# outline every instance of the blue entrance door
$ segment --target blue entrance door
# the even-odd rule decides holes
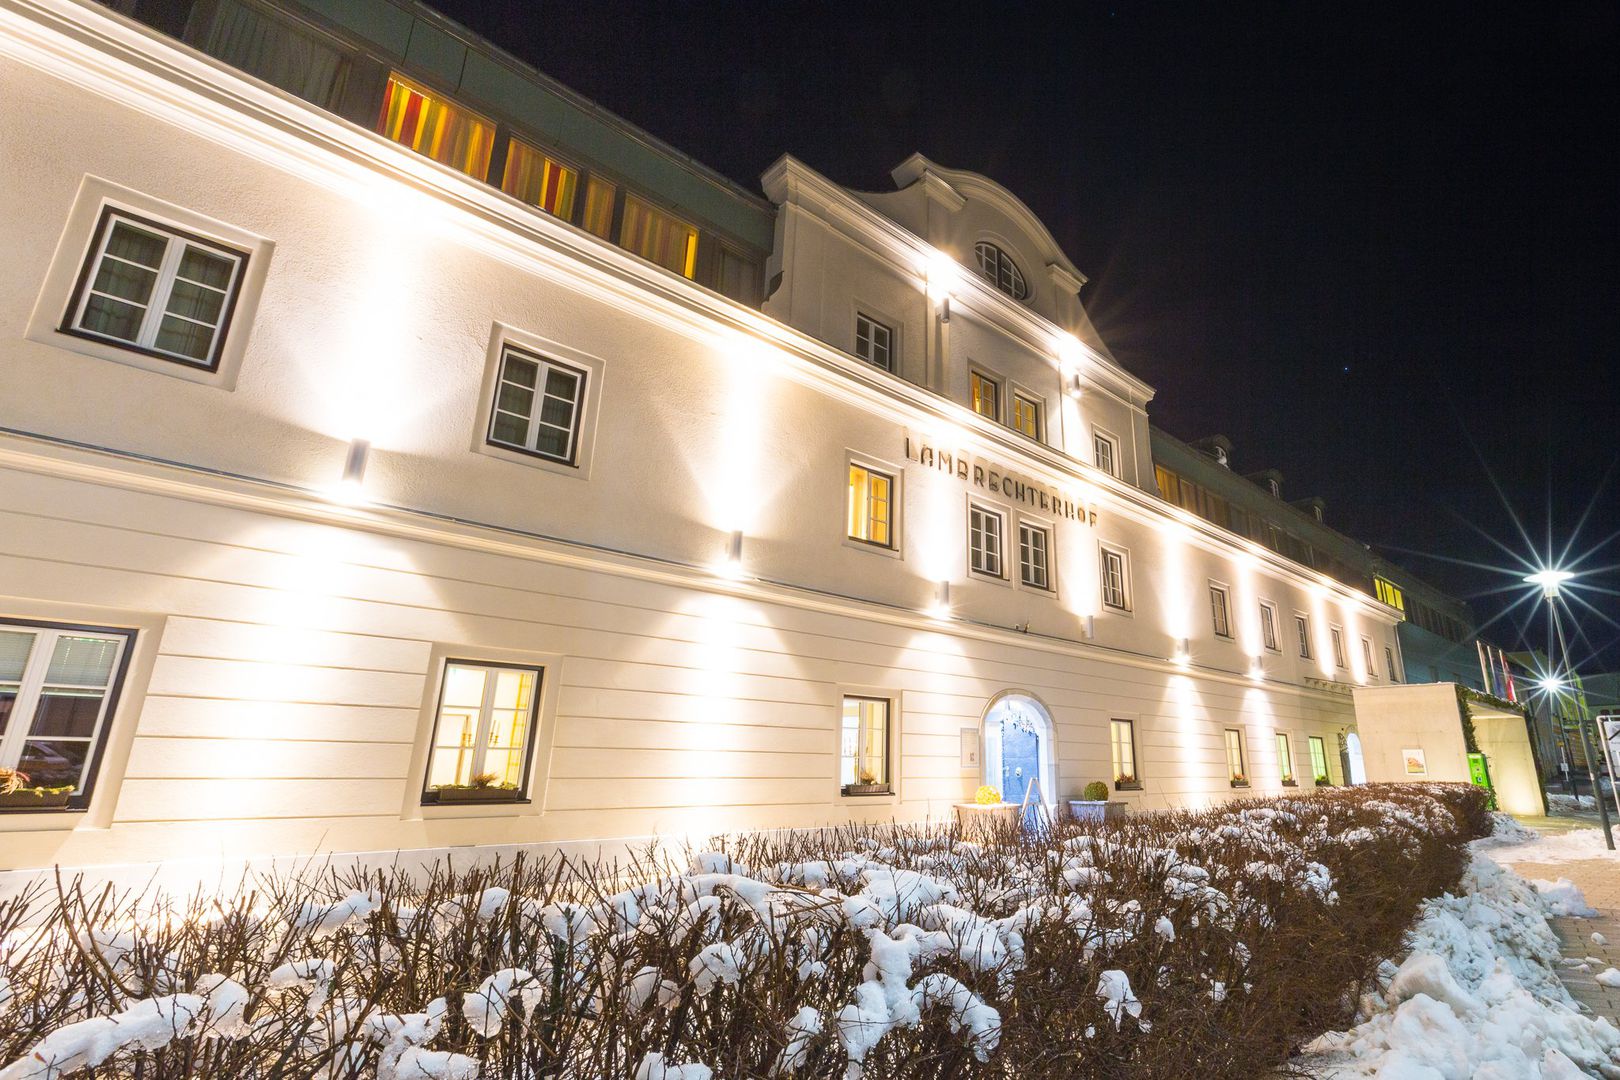
[[[1001,726],[1002,766],[1002,789],[1004,802],[1023,803],[1027,789],[1040,773],[1039,736],[1026,724],[1018,724],[1004,719]],[[1030,804],[1025,814],[1026,824],[1035,824],[1035,807],[1047,794],[1038,788],[1030,796]]]

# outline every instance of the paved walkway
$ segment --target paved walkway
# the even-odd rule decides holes
[[[1585,972],[1569,966],[1560,967],[1560,976],[1573,997],[1596,1013],[1620,1023],[1620,988],[1606,987],[1596,982],[1595,975],[1609,967],[1620,969],[1620,863],[1606,858],[1552,863],[1514,862],[1511,867],[1523,877],[1550,880],[1566,877],[1582,890],[1589,905],[1601,913],[1599,918],[1556,917],[1549,920],[1560,940],[1564,957],[1597,959]],[[1553,833],[1600,827],[1596,814],[1564,817],[1520,819],[1521,823],[1540,832]],[[1602,935],[1607,942],[1599,947],[1590,940],[1594,931]]]

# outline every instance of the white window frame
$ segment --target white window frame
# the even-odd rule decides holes
[[[1363,646],[1363,655],[1366,668],[1366,677],[1370,680],[1378,679],[1378,674],[1372,640],[1363,634],[1360,639]]]
[[[1017,523],[1018,533],[1018,571],[1017,580],[1020,587],[1046,594],[1054,594],[1057,589],[1054,558],[1054,530],[1050,523],[1033,519],[1020,517]],[[1025,532],[1040,534],[1043,542],[1042,555],[1043,563],[1041,570],[1045,579],[1044,583],[1034,583],[1026,579]]]
[[[968,571],[971,576],[1004,584],[1008,583],[1007,562],[1008,527],[1010,516],[1008,512],[981,500],[970,498],[968,502],[967,525],[967,539]],[[982,534],[986,531],[975,527],[975,513],[997,521],[996,570],[983,569],[976,565],[975,550],[975,534]]]
[[[866,553],[904,561],[902,541],[904,517],[905,470],[896,464],[850,448],[846,448],[840,482],[837,527],[841,543],[846,547]],[[853,465],[890,478],[890,514],[889,529],[890,543],[885,545],[848,536],[848,472]]]
[[[1348,652],[1343,630],[1341,626],[1330,624],[1330,647],[1332,651],[1335,668],[1339,670],[1348,670]]]
[[[1399,683],[1402,679],[1398,676],[1394,647],[1386,644],[1384,648],[1388,678],[1391,683]]]
[[[470,447],[481,455],[579,480],[590,479],[606,373],[606,364],[601,358],[510,325],[495,322],[492,326],[486,353],[485,369]],[[496,400],[507,350],[513,349],[542,364],[547,363],[584,373],[580,402],[576,409],[576,430],[571,463],[531,450],[521,449],[492,440]]]
[[[1118,438],[1110,432],[1093,424],[1092,428],[1093,448],[1093,464],[1100,470],[1117,479],[1120,475],[1120,466],[1119,455],[1120,443]],[[1102,449],[1105,445],[1108,450],[1109,465],[1103,465]]]
[[[861,689],[843,689],[838,697],[836,730],[838,745],[836,760],[838,769],[838,790],[840,798],[855,800],[894,799],[898,790],[898,752],[899,742],[897,726],[898,696],[893,693]],[[886,790],[879,792],[851,793],[843,782],[842,775],[844,760],[842,740],[844,708],[849,700],[884,702],[886,726],[884,757],[887,775],[881,781]],[[855,783],[860,783],[857,775]]]
[[[1319,745],[1322,749],[1322,759],[1323,773],[1326,785],[1331,786],[1332,780],[1331,758],[1328,753],[1325,737],[1320,735],[1307,735],[1307,749],[1313,776],[1313,785],[1317,784],[1316,765],[1314,747]]]
[[[857,357],[877,368],[892,373],[896,372],[897,367],[896,332],[891,324],[874,316],[864,309],[857,308],[855,316],[854,344],[852,350]],[[861,326],[863,322],[870,328],[867,337],[871,352],[875,353],[877,346],[876,332],[882,330],[885,339],[882,347],[885,354],[885,362],[879,363],[875,356],[861,352]]]
[[[42,620],[0,618],[0,631],[32,633],[34,638],[20,678],[5,734],[0,734],[0,766],[15,768],[31,735],[39,704],[48,684],[53,690],[102,689],[101,705],[93,728],[88,737],[38,736],[41,741],[85,742],[90,746],[75,790],[67,802],[70,809],[84,809],[92,797],[109,740],[108,736],[127,678],[137,630],[128,628],[71,624]],[[119,638],[107,685],[103,689],[45,682],[58,640],[63,637]],[[0,816],[13,811],[0,811]]]
[[[1211,604],[1212,630],[1215,637],[1224,640],[1233,640],[1235,636],[1232,603],[1232,593],[1229,585],[1210,579],[1208,583],[1208,594]],[[1221,611],[1222,619],[1217,619],[1214,599],[1217,594],[1221,597]],[[1221,628],[1224,620],[1224,630]]]
[[[975,243],[975,266],[980,276],[989,282],[1000,291],[1018,301],[1027,301],[1031,295],[1029,283],[1021,268],[1001,244],[989,239],[981,239]],[[985,266],[986,250],[994,252],[994,267]],[[1007,284],[1002,283],[1002,271],[1006,272]]]
[[[573,468],[577,466],[585,409],[591,389],[588,370],[506,340],[501,347],[485,438],[491,446]],[[499,403],[502,388],[510,381],[506,375],[508,360],[515,355],[520,361],[535,364],[537,371],[535,386],[529,389],[534,396],[522,446],[497,439],[494,426],[502,414],[518,418],[518,414],[501,410]],[[572,406],[566,454],[558,455],[539,449],[535,444],[541,429],[562,430],[541,418],[545,400],[547,376],[553,369],[576,378],[577,394]]]
[[[1292,741],[1287,731],[1275,730],[1274,735],[1278,751],[1279,778],[1283,786],[1297,786],[1297,778],[1292,757]]]
[[[1261,613],[1260,622],[1262,645],[1266,650],[1277,654],[1281,654],[1280,637],[1280,619],[1278,607],[1274,602],[1267,600],[1260,600],[1259,605]],[[1267,636],[1268,623],[1269,615],[1269,641]]]
[[[1296,642],[1299,658],[1307,660],[1314,659],[1315,654],[1309,615],[1303,612],[1296,611],[1293,615],[1294,623],[1294,630],[1298,641]]]
[[[1234,786],[1251,786],[1252,778],[1248,773],[1243,730],[1238,727],[1225,727],[1223,731],[1223,756],[1228,767],[1229,782]],[[1236,734],[1237,764],[1235,770],[1232,763],[1232,742],[1226,736]],[[1243,778],[1241,782],[1237,779],[1238,775]]]
[[[1106,610],[1122,614],[1130,614],[1132,610],[1132,595],[1129,552],[1126,548],[1102,541],[1099,545],[1099,601]],[[1108,558],[1111,554],[1119,560],[1121,575],[1120,590],[1123,606],[1112,603],[1108,598]]]
[[[1113,786],[1116,791],[1132,791],[1141,790],[1143,785],[1140,759],[1135,736],[1135,717],[1110,716],[1109,724],[1110,765],[1113,771]],[[1115,725],[1124,724],[1128,732],[1131,762],[1131,781],[1121,780],[1121,765],[1117,749],[1119,742]]]
[[[1047,436],[1047,425],[1046,404],[1044,398],[1015,384],[1009,384],[1008,391],[1007,416],[1008,426],[1019,435],[1039,443],[1045,443]],[[1036,432],[1031,435],[1017,427],[1017,408],[1020,401],[1034,409]]]
[[[275,245],[272,241],[224,222],[94,176],[83,177],[24,333],[31,340],[82,355],[225,390],[233,390],[249,342]],[[183,355],[157,351],[75,327],[87,294],[78,287],[94,280],[94,265],[99,263],[99,249],[112,230],[100,228],[109,215],[127,216],[140,227],[177,235],[239,260],[233,276],[228,318],[223,310],[207,366]],[[171,242],[168,252],[177,262],[183,246]]]
[[[976,415],[1001,424],[1006,411],[1006,383],[1004,379],[990,374],[983,368],[976,366],[970,366],[967,402],[969,409]],[[975,377],[994,388],[996,398],[994,414],[981,413],[975,406],[973,398],[973,381]]]
[[[490,799],[484,806],[532,803],[535,784],[537,750],[542,726],[542,703],[548,680],[548,671],[544,665],[530,662],[491,659],[474,655],[447,655],[438,660],[438,678],[434,693],[425,758],[422,764],[420,796],[421,806],[428,807],[450,805],[437,798],[436,791],[429,786],[449,669],[453,666],[483,669],[487,672],[506,670],[526,671],[534,674],[535,680],[526,732],[522,781],[510,798]],[[469,776],[479,775],[488,744],[488,730],[493,709],[494,679],[486,679],[484,698],[481,703],[479,722],[473,745],[474,754]]]

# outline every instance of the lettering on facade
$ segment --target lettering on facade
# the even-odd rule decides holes
[[[1012,502],[1059,517],[1092,525],[1096,525],[1096,511],[1063,493],[1055,487],[1020,476],[997,464],[986,462],[961,451],[954,452],[931,445],[922,439],[908,434],[904,438],[906,459],[924,467],[938,470]]]

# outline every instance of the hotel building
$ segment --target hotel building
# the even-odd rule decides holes
[[[1160,496],[1147,410],[1154,391],[1115,362],[1080,302],[1085,277],[1018,197],[988,178],[912,156],[893,170],[894,191],[855,192],[784,156],[751,194],[410,0],[0,1],[0,150],[9,198],[0,296],[0,758],[64,804],[0,806],[0,868],[610,840],[849,821],[944,819],[982,783],[1053,807],[1101,779],[1135,808],[1181,806],[1346,781],[1341,749],[1355,733],[1351,686],[1391,682],[1400,669],[1399,611],[1369,593]]]

